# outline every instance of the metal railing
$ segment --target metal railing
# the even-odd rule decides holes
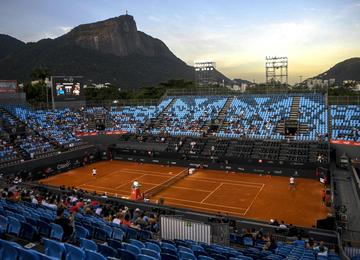
[[[360,105],[360,95],[355,95],[351,96],[328,96],[328,104],[331,105]]]

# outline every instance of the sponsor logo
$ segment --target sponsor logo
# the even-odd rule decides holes
[[[71,162],[69,160],[64,163],[58,164],[57,166],[57,170],[60,170],[68,168],[71,166]]]

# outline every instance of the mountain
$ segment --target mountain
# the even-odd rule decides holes
[[[194,80],[194,69],[175,56],[162,41],[137,30],[135,21],[131,15],[124,15],[103,21],[77,26],[68,33],[55,39],[46,39],[33,43],[25,44],[9,36],[0,35],[0,46],[7,46],[1,49],[0,62],[0,79],[16,79],[20,81],[26,81],[30,79],[32,69],[40,66],[48,68],[52,75],[82,75],[87,82],[102,83],[109,82],[126,89],[157,85],[170,79],[177,79]]]
[[[21,49],[25,46],[25,43],[14,38],[10,36],[2,34],[0,34],[0,60],[4,58],[11,53],[13,53]]]
[[[335,79],[337,83],[341,83],[345,80],[353,80],[360,81],[360,58],[358,57],[354,57],[356,58],[351,58],[338,63],[334,66],[325,72],[320,74],[314,78],[324,79],[328,79],[335,78]]]

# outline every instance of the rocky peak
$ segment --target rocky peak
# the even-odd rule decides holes
[[[137,30],[136,23],[132,15],[123,15],[118,17],[113,18],[98,22],[81,25],[76,27],[63,37],[65,37],[73,41],[79,46],[88,48],[122,57],[134,54],[142,54],[148,56],[158,56],[175,57],[166,46],[159,40],[151,37]]]

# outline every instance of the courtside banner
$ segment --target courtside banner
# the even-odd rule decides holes
[[[76,134],[75,135],[79,137],[88,136],[96,136],[101,134],[110,135],[122,135],[128,133],[127,131],[119,130],[115,130],[117,131],[113,131],[97,132],[76,132]]]
[[[330,143],[333,144],[349,145],[356,146],[360,146],[360,142],[351,141],[343,140],[331,140]]]

